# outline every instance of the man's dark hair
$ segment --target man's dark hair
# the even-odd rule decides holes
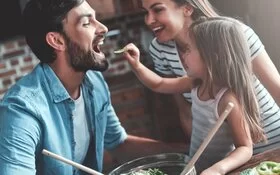
[[[23,22],[25,38],[27,43],[33,52],[41,62],[46,63],[51,63],[56,59],[56,55],[53,48],[46,42],[46,34],[49,32],[58,32],[63,33],[63,26],[62,22],[65,18],[68,12],[73,8],[81,4],[85,0],[30,0],[26,5],[23,14]]]

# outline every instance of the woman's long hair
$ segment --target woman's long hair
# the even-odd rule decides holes
[[[212,6],[208,0],[185,0],[194,7],[194,11],[192,15],[192,18],[195,20],[203,16],[208,17],[217,17],[219,16],[217,12],[216,13],[216,9]]]
[[[218,11],[212,6],[208,0],[170,0],[172,1],[179,7],[183,6],[187,4],[192,6],[194,10],[191,17],[192,17],[193,20],[195,20],[201,17],[217,17],[220,15],[216,12]]]
[[[210,87],[209,94],[213,96],[213,84],[223,87],[227,87],[236,95],[241,107],[246,120],[249,126],[251,135],[254,142],[256,142],[266,139],[260,122],[260,113],[253,84],[253,75],[250,60],[250,52],[246,41],[241,23],[235,19],[223,17],[215,17],[211,18],[198,20],[191,25],[189,29],[190,38],[194,41],[200,54],[201,58],[204,62],[206,64],[208,76],[206,82]]]

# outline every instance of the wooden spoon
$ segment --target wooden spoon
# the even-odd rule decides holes
[[[179,175],[187,175],[194,166],[196,162],[209,143],[215,134],[226,118],[233,108],[234,106],[235,105],[231,102],[229,102],[226,107],[225,109],[217,121],[217,122],[210,132],[209,132],[207,136],[202,143],[194,155],[185,167],[181,174]]]
[[[42,154],[49,156],[63,162],[71,165],[81,170],[93,175],[105,175],[103,174],[98,172],[92,169],[80,164],[65,158],[61,156],[51,152],[47,150],[43,149],[42,152]]]

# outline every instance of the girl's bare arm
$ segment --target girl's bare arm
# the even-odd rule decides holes
[[[165,78],[161,77],[146,67],[141,63],[139,58],[140,56],[139,49],[133,44],[128,44],[125,48],[124,56],[127,60],[131,66],[134,72],[140,81],[146,86],[154,91],[164,93],[178,93],[189,92],[191,91],[192,83],[192,79],[186,76],[182,77],[174,78]]]

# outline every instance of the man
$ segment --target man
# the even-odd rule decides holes
[[[67,158],[90,167],[98,171],[102,171],[103,152],[104,148],[114,150],[115,155],[124,159],[165,151],[169,148],[156,141],[127,135],[120,123],[113,109],[108,88],[100,72],[107,69],[108,63],[100,49],[108,28],[95,19],[95,12],[85,0],[30,0],[26,6],[23,13],[25,34],[27,43],[41,62],[32,72],[17,82],[6,94],[0,104],[0,174],[11,175],[46,175],[57,174],[61,175],[82,174],[78,169],[41,154],[43,148]]]

